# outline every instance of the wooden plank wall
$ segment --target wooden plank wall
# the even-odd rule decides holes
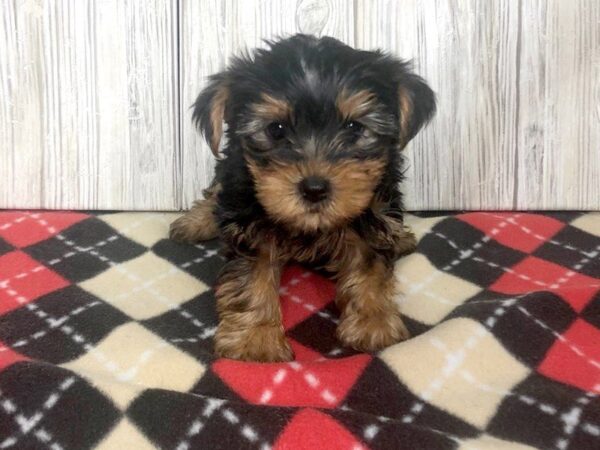
[[[229,56],[243,49],[263,45],[261,39],[298,32],[331,35],[360,48],[383,48],[413,61],[419,73],[426,77],[438,95],[439,111],[432,124],[407,147],[407,206],[411,209],[600,209],[600,2],[593,0],[401,0],[4,0],[0,8],[0,207],[147,209],[178,209],[188,207],[210,180],[215,160],[191,125],[189,108],[208,76],[224,67]]]
[[[414,61],[418,70],[430,83],[438,95],[438,113],[432,124],[418,136],[407,150],[408,167],[406,187],[408,208],[417,209],[600,209],[600,3],[596,0],[465,0],[461,1],[445,0],[357,0],[356,44],[363,48],[381,47]]]
[[[122,209],[170,209],[178,206],[180,200],[176,167],[178,116],[177,106],[176,13],[170,0],[2,0],[0,7],[0,207]]]

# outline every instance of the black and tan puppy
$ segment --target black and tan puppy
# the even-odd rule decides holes
[[[185,215],[171,225],[171,238],[192,243],[220,235],[229,251],[229,258],[220,275],[216,291],[220,320],[214,346],[219,356],[252,361],[287,361],[294,357],[284,335],[279,300],[279,283],[282,266],[292,260],[323,268],[334,274],[337,281],[337,303],[342,317],[336,333],[343,343],[360,351],[374,351],[409,337],[394,300],[397,288],[393,272],[393,261],[414,249],[415,237],[403,226],[401,195],[397,188],[402,177],[400,152],[435,111],[434,94],[421,78],[412,73],[407,63],[383,53],[355,50],[332,38],[300,35],[270,43],[268,48],[234,60],[224,72],[214,75],[194,105],[194,117],[218,159],[214,181],[201,200]]]

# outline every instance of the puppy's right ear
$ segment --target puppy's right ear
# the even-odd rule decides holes
[[[199,95],[193,106],[193,113],[192,117],[193,121],[200,130],[209,144],[213,154],[217,157],[219,152],[219,147],[223,134],[223,126],[229,95],[229,89],[226,77],[222,74],[218,74],[211,77],[209,83]]]

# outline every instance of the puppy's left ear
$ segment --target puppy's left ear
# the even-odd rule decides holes
[[[229,95],[229,89],[226,77],[223,73],[211,77],[209,83],[197,98],[193,106],[193,121],[200,130],[209,144],[213,154],[218,158],[219,147],[223,134],[223,127]]]
[[[418,132],[435,114],[436,106],[435,94],[422,78],[412,73],[406,73],[400,81],[398,87],[398,94],[400,121],[401,141],[401,148],[404,148],[407,144]]]

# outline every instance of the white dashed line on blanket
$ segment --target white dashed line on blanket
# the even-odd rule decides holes
[[[565,283],[577,273],[571,270],[567,270],[562,277],[560,277],[553,283],[548,283],[534,278],[528,275],[522,274],[511,268],[505,267],[501,265],[477,256],[472,258],[472,260],[504,271],[517,277],[524,280],[529,281],[539,286],[546,287],[553,289],[558,289],[560,285]],[[452,246],[463,255],[468,254],[469,257],[473,255],[472,249],[476,247],[474,246],[468,249],[463,249],[455,245]],[[573,267],[577,270],[580,270],[583,265],[588,263],[590,260],[587,256]],[[447,241],[451,240],[448,237],[441,233],[435,232],[434,234]],[[455,260],[440,270],[447,271]],[[588,287],[600,287],[600,284],[592,284]],[[434,271],[433,274],[440,273],[440,271]],[[411,289],[408,294],[413,293],[413,289]],[[425,281],[416,286],[424,284],[427,280]],[[597,248],[594,255],[598,254]]]
[[[115,241],[120,235],[114,235],[91,246],[85,247],[78,246],[75,242],[66,239],[63,235],[59,234],[55,236],[64,243],[77,251],[68,253],[63,258],[72,256],[78,253],[87,253],[92,255],[111,266],[134,282],[138,282],[142,280],[136,275],[125,270],[122,265],[91,249],[105,245],[109,241]],[[204,330],[205,325],[182,307],[174,303],[151,287],[155,283],[177,272],[177,267],[173,267],[169,272],[153,279],[130,292],[121,295],[127,296],[139,291],[144,290],[149,293],[156,299],[177,312],[195,326]],[[216,250],[205,249],[205,254],[204,256],[182,264],[178,267],[185,268],[189,267],[193,264],[196,264],[217,253]],[[39,218],[39,214],[27,214],[23,219],[29,217],[37,222],[48,230],[52,234],[56,233],[56,229],[48,224],[45,220]],[[16,296],[16,290],[8,288],[9,280],[3,280],[0,284],[0,288],[5,288],[8,294],[12,296]],[[41,265],[32,269],[31,271],[18,274],[16,278],[23,278],[28,274],[37,272],[47,268]],[[209,328],[197,337],[205,336],[208,338],[214,334],[213,330]],[[132,229],[153,217],[149,217],[128,226]],[[21,304],[25,302],[25,298],[21,296],[17,296],[16,300]],[[62,259],[51,260],[51,263],[58,264]],[[83,340],[79,334],[76,341],[80,344]]]
[[[542,412],[548,415],[554,416],[558,414],[559,408],[546,402],[543,402],[529,396],[516,393],[512,391],[499,389],[480,382],[469,372],[466,370],[460,370],[460,376],[473,386],[485,392],[493,392],[499,394],[504,398],[508,397],[512,397],[530,406],[535,406]],[[587,422],[584,431],[587,433],[593,435],[593,429],[600,430],[600,429],[597,425]],[[587,402],[589,403],[589,398]]]
[[[587,423],[582,424],[581,428],[586,432],[594,436],[600,436],[600,427],[586,422]]]
[[[25,212],[24,214],[30,218],[35,220],[37,222],[42,226],[45,227],[50,234],[55,234],[57,231],[55,227],[48,224],[49,223],[45,220],[40,218],[40,213],[35,213]]]
[[[53,442],[53,437],[49,432],[39,425],[46,413],[50,411],[58,402],[60,398],[76,381],[75,377],[71,376],[63,380],[55,391],[51,392],[47,399],[44,401],[43,406],[28,417],[20,413],[15,403],[10,399],[0,390],[0,399],[4,398],[0,403],[5,412],[12,417],[19,427],[22,436],[10,436],[4,439],[0,444],[0,449],[10,448],[19,442],[20,438],[25,436],[34,431],[34,436],[41,442],[50,446],[50,448],[58,450],[64,448],[57,442]]]
[[[564,424],[563,431],[563,436],[556,441],[556,447],[560,450],[564,450],[568,448],[574,432],[581,424],[581,416],[590,400],[598,395],[594,392],[587,392],[579,397],[577,400],[578,405],[573,406],[569,411],[559,415]],[[566,343],[572,351],[597,369],[600,369],[600,363],[586,355],[580,348],[569,342],[565,338],[550,327],[545,324],[544,328],[548,330],[562,342]],[[584,266],[592,260],[587,255],[575,265],[576,270],[580,270]],[[597,384],[593,389],[600,391],[599,387]],[[543,322],[536,319],[536,323],[543,324]],[[597,251],[600,246],[596,246]]]
[[[312,313],[316,313],[318,316],[330,321],[335,324],[339,324],[339,320],[332,315],[325,311],[319,309],[314,305],[304,300],[296,295],[290,294],[287,286],[282,286],[279,290],[280,296],[286,297],[295,303],[300,305]],[[297,284],[300,280],[297,278],[293,278],[287,283],[292,285]],[[295,283],[291,282],[295,281]]]
[[[412,423],[425,405],[423,402],[416,401],[410,409],[410,413],[403,416],[402,421],[406,423]],[[556,288],[565,283],[576,273],[569,270],[552,284],[539,281],[535,284]],[[427,401],[429,397],[437,388],[441,388],[443,384],[443,380],[436,379],[430,385],[420,396]],[[497,318],[505,312],[505,307],[496,308],[492,316],[488,317],[484,322],[490,329],[497,323]],[[530,277],[517,273],[511,269],[505,268],[497,264],[486,261],[481,258],[475,257],[473,260],[491,265],[504,269],[507,273],[511,271],[522,278],[533,281]],[[528,311],[519,305],[519,310],[529,316],[539,324],[552,331],[555,336],[562,341],[566,341],[566,339],[529,314]],[[590,262],[589,253],[583,252],[585,256],[579,263],[574,266],[575,270],[580,270],[584,265]],[[457,250],[461,250],[461,256],[466,255],[471,255],[475,245],[467,250],[462,250],[454,243],[453,247]],[[447,373],[451,373],[451,366],[456,363],[450,359],[447,362],[446,368],[442,369],[442,374]],[[555,407],[543,404],[540,408],[543,412],[555,411],[554,414],[558,413]],[[558,441],[556,445],[561,449],[566,448],[568,444],[568,440],[563,439]],[[506,217],[503,223],[499,223],[498,228],[494,228],[490,234],[497,234],[500,227],[507,222]],[[517,298],[513,298],[503,304],[508,307],[516,302]],[[575,346],[571,347],[579,355],[583,357],[583,352]],[[565,432],[572,433],[576,426],[575,424],[572,428],[565,426]],[[567,419],[574,423],[575,413],[572,412],[573,416],[567,416]],[[450,268],[456,260],[455,260],[441,270],[446,270]],[[468,341],[465,346],[454,353],[460,352],[468,347]],[[436,233],[441,237],[448,241],[449,239],[440,233]],[[597,361],[591,359],[591,363],[596,367]],[[419,284],[419,288],[427,282],[427,280]],[[524,297],[530,293],[526,293],[518,297]],[[460,366],[461,361],[459,361],[457,366]],[[590,423],[592,430],[594,425]],[[579,416],[576,416],[578,422]],[[431,276],[429,278],[435,278]]]
[[[169,271],[144,283],[139,283],[143,280],[138,276],[128,271],[120,264],[103,255],[96,251],[90,250],[83,251],[80,246],[78,251],[91,254],[107,264],[132,281],[141,285],[128,292],[120,294],[117,298],[125,298],[139,292],[144,291],[149,293],[157,300],[190,321],[195,326],[202,329],[206,326],[180,305],[174,303],[150,286],[174,274],[179,270],[177,266],[172,267]],[[190,262],[182,263],[179,268],[187,264],[186,268],[193,263],[197,263],[206,259],[212,250],[205,249],[207,253],[202,257],[196,258]],[[73,248],[77,246],[71,241],[65,241],[64,242]]]
[[[335,404],[338,399],[327,387],[320,389],[321,383],[317,376],[315,375],[297,361],[293,361],[287,364],[295,371],[298,372],[304,372],[303,378],[308,385],[310,387],[315,390],[320,391],[320,395],[327,403],[331,404]]]
[[[264,389],[259,399],[259,403],[266,404],[270,401],[273,396],[275,387],[281,384],[285,379],[288,373],[288,371],[282,368],[277,371],[273,377],[272,382],[272,386]]]
[[[186,433],[186,439],[181,440],[177,446],[176,445],[176,450],[188,450],[190,447],[190,439],[201,432],[205,425],[205,422],[201,421],[208,419],[212,416],[214,412],[221,408],[225,401],[226,400],[219,399],[207,398],[207,404],[202,413],[201,417],[194,419],[191,424]]]
[[[367,440],[371,440],[376,436],[380,429],[377,425],[373,424],[371,424],[364,428],[363,435]]]
[[[120,381],[128,381],[134,377],[142,364],[146,362],[153,353],[162,348],[168,345],[168,341],[162,341],[142,353],[135,364],[125,370],[112,360],[103,352],[98,348],[93,345],[81,334],[75,333],[73,328],[65,325],[55,327],[60,331],[71,339],[94,358]],[[42,319],[51,326],[60,323],[57,319],[40,308],[34,303],[29,303],[25,305],[25,310],[30,311],[38,317]]]
[[[474,250],[481,248],[485,244],[489,243],[492,238],[490,235],[485,234],[482,238],[467,249],[460,252],[459,256],[441,269],[433,272],[422,281],[411,286],[406,295],[414,294],[420,291],[443,273],[448,271],[470,257],[473,254]],[[498,234],[500,228],[504,228],[508,223],[505,219],[489,232],[492,235]],[[442,235],[445,241],[449,241],[448,237]],[[436,232],[429,231],[428,234],[436,234]],[[452,241],[456,249],[459,247]]]
[[[561,333],[559,333],[554,330],[549,326],[542,321],[533,316],[528,310],[523,307],[519,305],[517,309],[539,326],[544,329],[551,333],[554,337],[562,342],[570,348],[574,353],[588,362],[592,366],[597,369],[600,369],[600,362],[594,359],[588,355],[582,350],[577,346],[564,337]]]
[[[543,243],[550,243],[556,246],[564,248],[568,250],[577,252],[587,257],[594,257],[595,255],[588,253],[588,252],[574,246],[560,242],[556,240],[545,237],[535,232],[529,228],[517,222],[514,218],[519,218],[523,215],[519,214],[514,216],[513,218],[506,219],[508,223],[517,227],[527,234],[532,236]],[[491,213],[482,212],[481,214],[500,219],[504,219],[504,217]]]
[[[461,367],[462,363],[466,357],[467,351],[471,349],[485,336],[488,329],[484,325],[480,324],[475,333],[466,340],[463,346],[453,352],[447,354],[445,366],[440,371],[440,375],[434,379],[424,391],[419,394],[423,401],[429,401],[433,394],[440,390],[448,378]],[[400,419],[404,423],[412,423],[424,408],[425,404],[422,400],[416,400],[409,409],[409,413],[407,413]],[[504,307],[496,308],[490,317],[499,317],[503,315],[510,306],[517,302],[516,297]],[[444,350],[446,348],[444,343],[433,336],[430,341],[434,347]],[[496,324],[493,321],[491,328]],[[483,323],[488,322],[487,319]]]
[[[27,219],[28,217],[29,216],[25,215],[17,218],[10,222],[5,223],[1,225],[0,226],[0,231],[3,231],[8,229],[14,225],[18,223],[20,223]]]
[[[185,438],[181,440],[175,448],[178,450],[189,450],[191,447],[191,439],[202,431],[206,425],[207,421],[211,419],[215,412],[221,410],[221,416],[229,423],[237,427],[240,434],[249,442],[255,444],[262,441],[261,449],[266,450],[271,448],[269,443],[262,439],[257,431],[247,423],[243,423],[239,416],[232,410],[223,406],[227,403],[226,400],[220,399],[209,398],[201,416],[193,420],[186,433]]]
[[[137,362],[126,370],[122,368],[99,349],[93,345],[80,333],[75,333],[73,328],[68,326],[57,326],[63,323],[64,316],[58,319],[44,311],[34,303],[29,303],[25,305],[25,309],[33,313],[47,323],[50,328],[57,329],[67,336],[80,346],[94,358],[120,381],[129,381],[136,375],[141,365],[145,363],[153,353],[162,348],[170,344],[168,341],[162,341],[151,348],[143,352],[139,357]],[[24,296],[19,295],[17,291],[6,286],[0,285],[0,289],[3,289],[10,296],[14,297],[20,305],[28,301]],[[211,328],[206,329],[203,324],[188,313],[191,323],[204,330],[198,337],[213,333]],[[139,277],[128,273],[118,264],[105,257],[94,252],[90,252],[91,254],[96,253],[96,256],[106,259],[110,265],[116,267],[118,271],[125,274],[134,277],[139,281]],[[180,312],[188,312],[166,299],[169,307]],[[4,347],[0,350],[6,350]]]
[[[93,301],[88,304],[76,308],[67,314],[55,320],[51,320],[47,329],[39,330],[27,337],[21,339],[7,346],[0,346],[0,352],[6,351],[12,348],[19,348],[28,345],[31,341],[38,340],[43,337],[49,332],[55,329],[66,322],[71,318],[91,308],[103,304],[99,301]]]
[[[193,337],[180,338],[168,339],[168,342],[173,343],[196,343],[200,341],[203,341],[211,337],[216,333],[217,327],[206,328],[203,332]]]

